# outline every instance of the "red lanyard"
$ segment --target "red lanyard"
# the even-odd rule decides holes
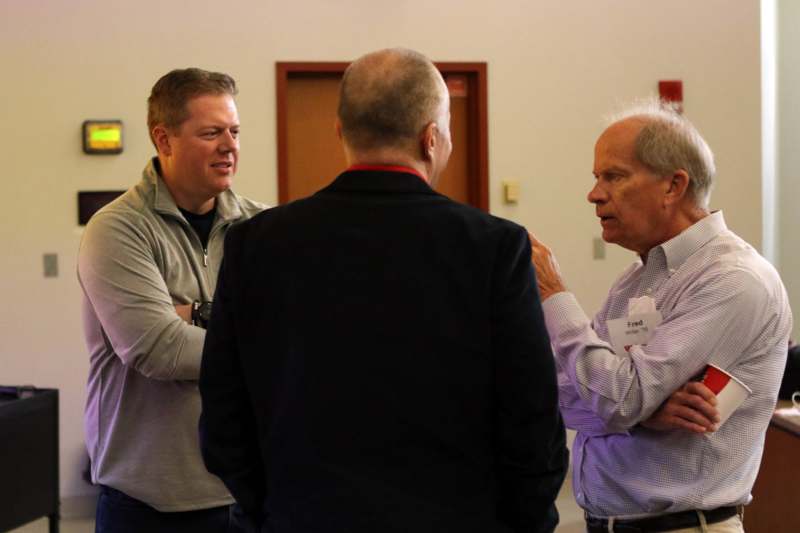
[[[395,172],[409,173],[417,176],[427,183],[429,183],[427,178],[417,170],[409,167],[393,165],[353,165],[346,170],[349,171],[372,171]]]

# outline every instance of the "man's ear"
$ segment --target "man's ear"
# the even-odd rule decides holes
[[[355,159],[352,151],[348,143],[343,136],[342,127],[341,121],[337,118],[334,125],[335,129],[336,135],[339,141],[343,151],[346,163],[348,167],[354,164]]]
[[[437,142],[436,135],[438,128],[434,120],[426,125],[421,134],[420,140],[420,144],[422,159],[426,161],[429,161],[433,159],[434,151]]]
[[[680,202],[688,193],[690,182],[690,178],[685,170],[679,169],[673,173],[673,175],[668,178],[668,185],[665,196],[665,201],[669,204],[674,204]]]
[[[335,121],[335,130],[337,138],[341,141],[343,140],[342,135],[342,125],[340,119],[337,117]]]
[[[171,147],[169,137],[169,133],[164,125],[158,125],[153,128],[152,135],[159,154],[163,154],[168,156],[171,155]]]

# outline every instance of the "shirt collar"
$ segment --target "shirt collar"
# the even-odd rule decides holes
[[[410,193],[437,194],[420,175],[419,173],[412,169],[404,167],[382,166],[370,166],[350,168],[344,171],[329,185],[319,192],[351,191],[355,192]]]
[[[690,256],[715,237],[728,229],[727,228],[722,211],[715,211],[697,222],[678,235],[651,250],[648,254],[648,261],[653,253],[663,253],[666,259],[666,265],[670,272],[677,271]]]
[[[153,207],[155,211],[183,218],[174,199],[169,191],[160,174],[160,165],[157,157],[153,157],[146,166],[143,173],[144,178],[150,183],[153,189]],[[235,220],[242,217],[242,213],[237,200],[234,194],[231,190],[227,190],[217,195],[215,205],[217,216],[223,221]]]

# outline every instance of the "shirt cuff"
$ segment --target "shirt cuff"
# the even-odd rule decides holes
[[[572,330],[584,328],[591,322],[572,293],[564,291],[555,294],[546,299],[542,304],[547,330],[552,340],[556,342],[562,333]]]

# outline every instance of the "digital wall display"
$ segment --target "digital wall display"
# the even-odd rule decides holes
[[[118,120],[87,120],[83,122],[83,149],[86,154],[120,154],[123,150],[122,127],[122,121]]]

